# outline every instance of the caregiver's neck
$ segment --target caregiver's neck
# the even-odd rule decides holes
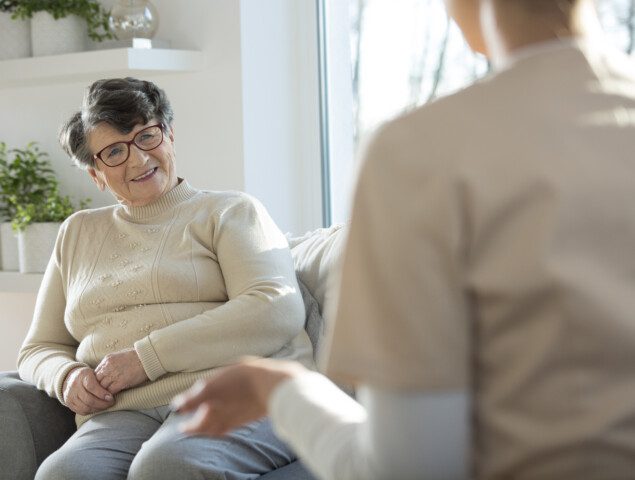
[[[480,13],[480,21],[489,59],[496,65],[506,63],[516,51],[541,43],[558,39],[574,38],[586,38],[601,36],[601,28],[592,0],[481,0]]]

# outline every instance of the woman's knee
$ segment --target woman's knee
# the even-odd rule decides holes
[[[146,443],[135,457],[130,467],[127,480],[169,480],[177,478],[203,478],[211,480],[223,480],[227,478],[225,472],[220,464],[215,469],[213,460],[210,466],[210,459],[203,456],[199,458],[186,450],[177,441],[173,443],[162,443],[154,444],[150,442]]]
[[[62,450],[58,450],[45,459],[38,469],[34,480],[83,480],[87,478],[94,478],[95,468],[89,468],[82,460],[81,456]]]
[[[127,456],[123,456],[114,450],[106,448],[98,449],[94,448],[83,450],[66,446],[50,455],[39,467],[34,480],[121,480],[125,479],[130,461]]]
[[[160,443],[154,443],[150,441],[145,443],[135,457],[130,467],[128,475],[128,480],[159,480],[173,478],[187,478],[186,472],[182,467],[182,460],[179,459],[179,451],[170,444]],[[178,472],[178,476],[174,475]]]

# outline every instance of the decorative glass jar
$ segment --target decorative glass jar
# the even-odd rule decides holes
[[[112,9],[109,20],[110,27],[118,40],[127,40],[135,38],[152,38],[156,32],[159,22],[158,14],[155,6],[149,0],[117,0]]]

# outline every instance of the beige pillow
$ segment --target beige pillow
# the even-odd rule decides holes
[[[344,225],[340,224],[325,228],[319,229],[308,233],[300,237],[288,238],[297,276],[308,289],[319,304],[320,313],[323,313],[323,308],[329,297],[328,288],[328,277],[335,267],[343,250],[345,237],[345,230]]]

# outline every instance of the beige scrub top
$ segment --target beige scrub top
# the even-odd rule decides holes
[[[635,71],[632,61],[603,45],[575,41],[550,43],[521,53],[500,71],[469,88],[414,111],[383,126],[368,147],[356,190],[351,227],[343,259],[334,325],[331,329],[327,373],[337,380],[354,381],[398,390],[471,392],[474,401],[473,450],[475,478],[554,479],[633,478],[635,470]]]

